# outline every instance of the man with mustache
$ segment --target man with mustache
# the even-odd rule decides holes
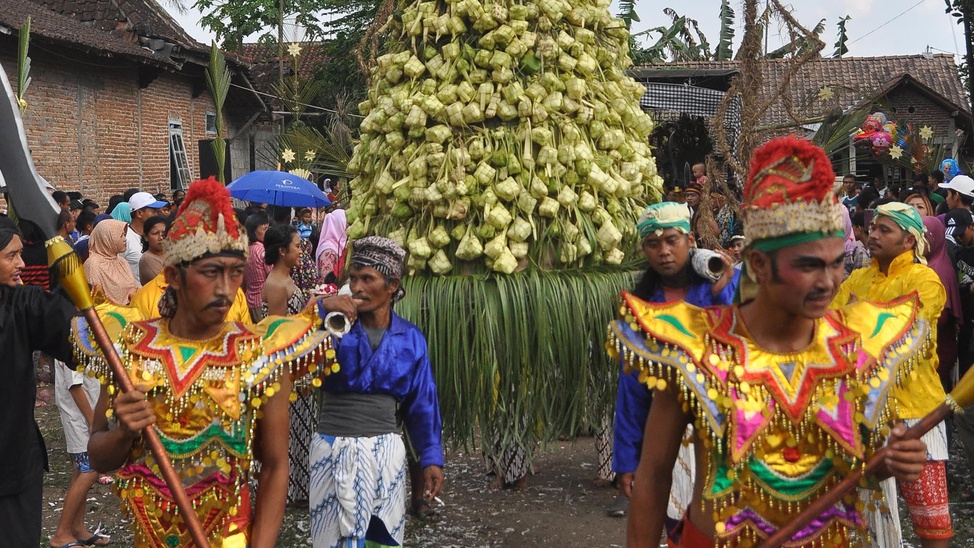
[[[311,529],[314,548],[377,546],[402,546],[404,533],[407,472],[406,453],[398,424],[400,416],[423,471],[423,482],[413,482],[413,502],[430,508],[444,485],[440,410],[424,337],[417,327],[396,314],[392,306],[406,294],[401,284],[405,251],[389,238],[373,236],[353,241],[348,282],[352,294],[326,298],[322,303],[324,310],[342,312],[352,325],[350,331],[337,342],[337,357],[324,367],[333,371],[323,382],[317,435],[311,442]]]
[[[629,548],[647,548],[659,545],[671,483],[672,471],[687,424],[693,423],[697,436],[694,442],[697,472],[691,500],[682,521],[668,532],[671,547],[756,546],[794,518],[889,441],[883,473],[905,480],[916,480],[926,459],[926,447],[920,440],[903,440],[904,426],[888,423],[895,402],[888,396],[891,385],[907,381],[929,336],[927,321],[915,320],[916,300],[886,304],[856,303],[836,311],[828,307],[844,276],[843,208],[832,191],[834,174],[825,151],[795,136],[773,139],[754,152],[744,193],[745,251],[737,305],[699,308],[675,300],[657,305],[624,293],[619,319],[610,325],[607,348],[654,390],[640,461],[635,474],[628,532]],[[789,540],[789,546],[855,545],[868,541],[864,506],[853,496],[837,503]]]
[[[246,235],[239,233],[228,191],[213,178],[191,184],[165,241],[164,275],[167,285],[159,304],[160,317],[127,323],[116,340],[126,371],[138,389],[119,395],[112,374],[78,322],[75,341],[89,371],[98,376],[104,385],[95,413],[88,449],[92,467],[101,472],[118,470],[115,484],[124,510],[132,517],[136,546],[192,546],[188,529],[177,511],[155,461],[141,440],[142,428],[155,428],[213,546],[267,548],[275,545],[283,517],[288,479],[289,396],[292,388],[321,382],[309,378],[331,343],[316,327],[317,319],[312,309],[299,316],[271,317],[256,326],[226,319],[241,285],[247,247]],[[249,490],[252,461],[260,460],[259,488],[253,498]],[[138,317],[134,309],[125,312],[105,306],[100,311],[109,323],[129,314]]]
[[[929,358],[922,361],[914,371],[914,379],[907,387],[894,389],[897,416],[911,426],[944,401],[945,393],[937,372],[939,362],[936,351],[936,326],[946,301],[946,292],[936,272],[927,266],[924,255],[928,245],[921,216],[912,206],[899,202],[893,202],[876,207],[867,242],[872,259],[870,267],[854,271],[843,283],[831,304],[837,309],[856,299],[877,302],[892,301],[915,291],[919,294],[919,316],[930,324],[932,349]],[[914,531],[924,548],[946,547],[953,534],[948,504],[945,464],[948,457],[948,450],[945,421],[923,436],[929,458],[918,481],[899,483],[900,490],[909,508]]]
[[[0,218],[0,346],[4,353],[2,372],[5,381],[0,384],[0,461],[0,529],[3,533],[3,545],[15,548],[35,548],[40,541],[43,474],[47,467],[47,453],[43,439],[34,419],[36,388],[32,353],[41,350],[62,361],[71,361],[70,322],[76,312],[72,304],[61,296],[46,292],[40,287],[22,284],[20,277],[24,264],[22,257],[23,243],[20,231],[14,222],[6,218]]]

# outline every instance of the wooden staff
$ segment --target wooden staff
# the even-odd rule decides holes
[[[46,242],[49,264],[60,285],[65,289],[72,301],[86,319],[92,334],[120,386],[122,392],[128,392],[135,389],[115,349],[114,345],[94,308],[89,286],[77,255],[68,243],[58,236]],[[196,546],[202,548],[209,548],[209,543],[201,523],[169,458],[155,429],[150,425],[143,429],[142,435],[154,458]]]
[[[804,527],[841,500],[846,495],[856,490],[863,476],[874,476],[879,470],[888,451],[888,447],[883,447],[868,460],[864,468],[857,468],[813,502],[795,517],[769,537],[759,548],[778,548]],[[943,403],[929,413],[918,423],[907,430],[902,439],[911,440],[920,438],[953,413],[963,413],[964,408],[974,404],[974,374],[972,369],[966,373],[947,397]]]

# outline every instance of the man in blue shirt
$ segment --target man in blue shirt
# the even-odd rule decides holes
[[[720,278],[715,281],[700,274],[693,268],[691,257],[696,244],[691,228],[691,215],[686,205],[668,202],[647,206],[636,225],[642,240],[642,249],[650,265],[633,290],[633,295],[650,302],[662,302],[681,300],[700,307],[731,304],[738,284],[739,270],[733,268],[731,257],[721,253],[724,265]],[[620,492],[625,498],[609,509],[610,516],[621,517],[626,515],[633,476],[639,462],[645,424],[652,399],[652,393],[638,378],[638,371],[627,374],[624,370],[620,373],[613,430],[613,467]]]
[[[397,411],[401,418],[424,473],[422,502],[433,501],[442,489],[444,459],[441,438],[441,417],[425,339],[417,327],[394,313],[391,306],[405,295],[401,282],[405,251],[390,239],[374,236],[354,241],[348,282],[352,297],[341,295],[323,300],[323,309],[343,313],[352,324],[350,330],[337,343],[337,355],[331,373],[323,378],[318,430],[311,447],[311,531],[314,548],[381,546],[402,546],[405,519],[406,451],[398,430]]]

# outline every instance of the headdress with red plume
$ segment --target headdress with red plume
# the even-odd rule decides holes
[[[248,243],[246,235],[239,230],[229,193],[224,185],[213,178],[192,182],[163,244],[166,266],[195,261],[203,256],[230,253],[246,257]]]
[[[830,162],[824,151],[810,142],[793,136],[775,138],[758,148],[753,155],[750,172],[744,192],[744,228],[747,244],[762,251],[769,251],[821,238],[844,234],[844,222],[840,204],[832,190],[835,178]]]

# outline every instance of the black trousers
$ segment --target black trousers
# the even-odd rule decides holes
[[[37,471],[31,473],[30,484],[24,491],[14,494],[0,496],[0,534],[3,538],[3,546],[11,548],[37,548],[40,542],[41,534],[41,516],[43,485],[43,471],[38,467]]]

